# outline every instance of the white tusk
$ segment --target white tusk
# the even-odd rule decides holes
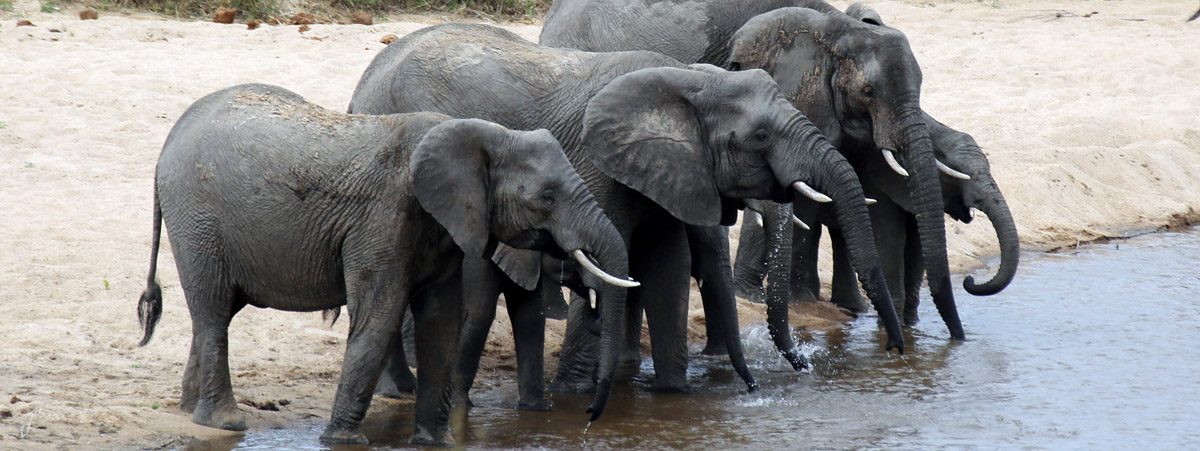
[[[791,186],[807,197],[819,203],[827,203],[832,202],[832,199],[828,196],[817,191],[804,182],[802,181],[797,181]]]
[[[755,222],[759,227],[763,227],[764,223],[762,215],[757,212],[753,211],[751,213],[754,217]]]
[[[596,290],[588,288],[588,296],[589,302],[591,309],[595,310],[597,307],[597,295]]]
[[[877,203],[877,200],[872,198],[866,197],[865,200],[866,204],[869,205],[873,205]]]
[[[898,174],[904,177],[908,177],[909,175],[907,171],[897,162],[894,155],[892,151],[888,149],[883,149],[882,153],[885,160],[892,170]]]
[[[592,263],[582,250],[577,249],[572,252],[572,255],[581,266],[590,273],[598,277],[606,283],[619,287],[628,288],[639,287],[641,283],[631,280],[621,279],[606,273]]]
[[[941,161],[935,159],[936,164],[939,171],[946,175],[956,179],[965,180],[971,180],[970,176],[964,173],[958,171],[952,168],[945,164]]]
[[[793,214],[791,215],[791,219],[794,225],[807,231],[812,229],[805,223]]]

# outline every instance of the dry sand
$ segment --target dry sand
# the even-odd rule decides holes
[[[0,448],[153,446],[227,434],[194,425],[176,408],[190,325],[169,249],[165,248],[159,266],[166,308],[155,341],[139,350],[135,303],[143,287],[149,250],[152,175],[156,156],[173,122],[192,101],[209,92],[238,83],[261,82],[281,85],[333,110],[344,110],[359,75],[382,45],[382,35],[408,33],[440,18],[365,26],[314,25],[304,34],[294,26],[265,26],[251,32],[243,26],[103,14],[98,21],[79,21],[73,12],[38,14],[36,2],[21,0],[15,12],[0,12],[0,308],[7,316],[0,333]],[[908,34],[925,73],[924,107],[945,123],[973,134],[988,152],[1018,223],[1026,250],[1043,250],[1091,239],[1152,229],[1196,217],[1200,204],[1200,45],[1200,24],[1182,22],[1196,7],[1195,1],[992,1],[980,2],[873,2],[885,19]],[[250,309],[237,316],[231,330],[231,363],[237,399],[258,402],[289,400],[277,413],[244,406],[254,430],[328,414],[346,335],[345,321],[329,329],[317,315]],[[948,227],[953,265],[962,272],[997,252],[989,224]],[[511,366],[503,313],[489,344],[493,357],[483,374]],[[746,323],[761,324],[761,308],[746,305]],[[537,39],[537,26],[509,26],[527,38]],[[407,408],[407,402],[378,401],[375,408]],[[20,18],[31,19],[36,27],[14,27]]]

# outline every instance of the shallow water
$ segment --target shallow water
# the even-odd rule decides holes
[[[514,383],[506,379],[471,394],[477,406],[457,433],[458,442],[472,447],[637,448],[996,448],[1028,447],[1105,449],[1124,448],[1188,449],[1200,446],[1200,270],[1200,231],[1151,235],[1052,254],[1027,255],[1015,283],[999,295],[982,299],[955,293],[969,341],[952,343],[927,294],[921,307],[922,323],[907,333],[908,355],[900,356],[883,352],[884,333],[876,327],[874,317],[863,317],[839,331],[801,336],[816,368],[809,374],[796,373],[774,353],[764,327],[750,327],[744,332],[761,390],[750,395],[723,359],[696,357],[691,366],[692,395],[654,394],[645,390],[649,364],[631,386],[618,387],[604,417],[584,433],[586,396],[555,396],[553,412],[519,412],[509,408],[516,402]],[[313,422],[279,430],[251,431],[239,440],[206,445],[247,449],[314,448],[324,423]],[[371,442],[380,447],[405,447],[412,428],[412,410],[406,404],[390,413],[373,410],[365,425]]]

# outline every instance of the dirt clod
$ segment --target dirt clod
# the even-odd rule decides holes
[[[386,45],[390,44],[398,39],[399,39],[397,35],[393,34],[387,34],[380,39],[380,42]]]
[[[90,9],[85,9],[79,12],[79,16],[81,20],[98,20],[98,13],[96,10],[88,8]]]
[[[36,26],[29,20],[25,19],[21,19],[16,22],[16,26],[18,27],[27,26]]]
[[[298,29],[298,30],[300,33],[304,33],[310,30],[311,28],[307,25],[301,25]]]
[[[15,404],[21,402],[28,402],[24,400],[23,400],[18,397],[14,395],[15,396],[12,396],[10,400],[10,404]]]
[[[373,25],[373,17],[368,13],[364,11],[355,11],[351,17],[351,22],[355,24],[368,25]]]
[[[275,401],[263,401],[261,402],[249,399],[242,399],[240,403],[260,410],[267,411],[280,411]]]
[[[232,24],[239,11],[239,10],[231,8],[218,8],[213,18],[213,23]]]
[[[318,22],[317,18],[311,13],[302,12],[294,15],[291,19],[291,25],[309,25],[314,24]]]
[[[261,25],[260,21],[256,19],[252,19],[252,20],[247,21],[246,25],[248,30],[252,30],[256,29]]]

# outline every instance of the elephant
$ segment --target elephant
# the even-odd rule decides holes
[[[649,325],[655,374],[652,389],[687,392],[686,320],[689,277],[693,272],[713,277],[702,285],[726,295],[712,302],[735,368],[751,390],[756,385],[745,364],[739,337],[724,225],[732,224],[743,199],[761,198],[787,202],[799,194],[833,202],[846,224],[860,229],[868,243],[861,257],[866,282],[894,314],[868,227],[866,205],[853,169],[800,112],[781,97],[775,83],[762,71],[729,72],[712,66],[691,68],[665,56],[649,52],[592,53],[538,46],[502,29],[482,25],[446,24],[424,29],[393,42],[374,59],[358,83],[349,111],[374,114],[425,110],[491,120],[509,127],[537,124],[550,130],[563,144],[567,156],[621,232],[630,253],[632,274],[644,285],[630,292],[625,319],[601,306],[600,323],[605,331],[625,330],[623,361],[637,361],[643,307]],[[613,365],[602,336],[598,377],[582,343],[591,334],[574,334],[569,329],[552,389],[582,391],[612,383]],[[897,319],[893,313],[888,349],[904,349]],[[707,267],[692,269],[691,258],[695,251]]]
[[[551,6],[540,37],[542,44],[592,51],[646,50],[660,52],[686,63],[708,63],[734,70],[764,69],[774,77],[784,96],[805,114],[853,165],[865,186],[874,184],[883,195],[916,217],[918,236],[932,297],[953,339],[965,339],[950,285],[941,188],[929,133],[920,106],[921,70],[903,33],[887,26],[869,24],[843,13],[821,0],[702,0],[683,2],[660,0],[629,2],[618,0],[558,0]],[[770,303],[785,302],[777,296],[768,295]]]
[[[513,131],[487,121],[424,113],[383,116],[353,116],[324,110],[285,88],[251,83],[224,89],[197,100],[179,119],[166,140],[155,171],[153,236],[147,288],[137,306],[146,346],[162,314],[162,293],[154,277],[162,225],[166,225],[192,322],[193,340],[182,384],[182,406],[198,424],[232,430],[247,429],[233,396],[228,367],[228,327],[233,316],[247,305],[290,311],[318,311],[346,305],[351,326],[331,419],[320,440],[329,443],[367,443],[361,428],[389,342],[399,329],[400,311],[412,306],[422,372],[416,400],[415,443],[444,443],[447,437],[449,377],[461,315],[462,258],[487,254],[500,242],[515,247],[594,258],[615,274],[628,273],[628,258],[618,234],[548,131]],[[619,312],[623,304],[603,306]]]
[[[1019,264],[1020,244],[1015,222],[999,186],[992,175],[987,157],[973,137],[943,124],[925,113],[937,158],[950,168],[949,175],[941,175],[943,200],[946,215],[963,223],[969,223],[975,218],[975,209],[986,214],[996,232],[1001,252],[1000,266],[995,276],[977,284],[971,275],[966,278],[963,285],[968,293],[979,296],[993,295],[1004,289],[1014,278]],[[912,326],[918,322],[919,292],[923,270],[920,250],[913,245],[916,234],[914,217],[895,204],[881,197],[881,201],[870,209],[873,226],[891,293],[903,293],[905,303],[897,306],[905,323]],[[742,226],[738,258],[734,270],[735,284],[740,293],[753,294],[762,290],[762,278],[770,264],[764,251],[763,225],[747,220]],[[811,231],[796,230],[797,244],[791,258],[793,292],[803,300],[815,299],[819,291],[816,269],[817,242],[820,236],[819,228]],[[836,225],[832,225],[834,264],[832,302],[854,311],[862,302],[853,281],[854,276],[845,263],[845,248],[839,241]],[[818,218],[818,223],[828,223],[826,218]]]

